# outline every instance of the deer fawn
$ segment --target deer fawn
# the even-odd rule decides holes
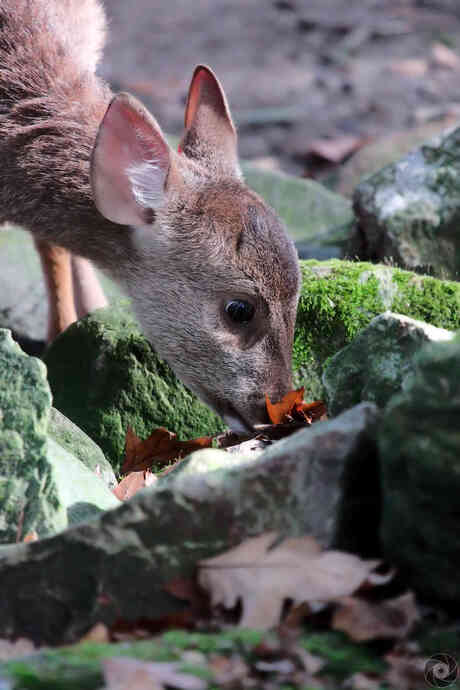
[[[291,353],[300,279],[296,252],[275,212],[244,184],[238,162],[236,133],[223,89],[209,67],[197,66],[191,82],[185,113],[185,130],[177,153],[169,147],[154,117],[132,96],[124,92],[114,96],[95,72],[105,36],[105,18],[100,0],[0,0],[0,221],[21,225],[33,234],[47,279],[51,316],[50,335],[54,335],[88,309],[104,303],[88,259],[119,283],[130,298],[144,332],[158,352],[191,390],[218,412],[232,429],[246,429],[267,421],[263,393],[276,400],[291,388]]]

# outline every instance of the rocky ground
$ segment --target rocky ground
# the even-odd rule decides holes
[[[241,156],[253,159],[273,158],[272,164],[292,173],[309,176],[328,173],[331,161],[314,153],[318,139],[327,138],[337,142],[331,155],[340,159],[339,143],[345,136],[356,139],[355,146],[396,133],[408,133],[430,122],[459,117],[460,85],[459,63],[444,54],[442,48],[458,49],[460,45],[460,10],[455,0],[272,0],[262,3],[257,0],[201,0],[191,3],[178,0],[153,5],[149,0],[137,0],[135,8],[120,0],[107,0],[106,6],[110,21],[110,37],[101,72],[116,88],[131,90],[147,103],[167,131],[180,134],[188,84],[195,64],[207,62],[217,73],[225,87],[239,130]]]

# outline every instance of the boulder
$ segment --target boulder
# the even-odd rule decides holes
[[[296,386],[304,385],[308,399],[322,399],[325,393],[321,378],[325,361],[351,342],[361,330],[367,326],[374,317],[388,310],[429,323],[439,328],[455,330],[460,328],[460,284],[453,282],[443,281],[427,276],[422,276],[390,266],[334,260],[324,262],[312,261],[301,262],[302,283],[293,350],[293,366]]]
[[[263,197],[277,212],[284,221],[290,235],[295,241],[301,258],[309,258],[324,259],[343,256],[351,235],[353,216],[350,202],[314,181],[297,178],[278,172],[263,171],[253,165],[245,164],[243,168],[246,183]]]
[[[330,359],[326,364],[323,376],[328,414],[334,416],[364,400],[373,402],[383,408],[393,395],[406,387],[411,379],[414,369],[414,356],[426,342],[441,342],[450,340],[455,336],[452,331],[437,328],[429,324],[387,311],[373,319],[367,327],[359,333],[353,341]]]
[[[116,619],[157,618],[181,608],[181,603],[165,592],[164,585],[175,577],[191,575],[198,560],[215,555],[239,543],[246,538],[270,530],[292,535],[312,534],[326,547],[332,544],[366,555],[373,555],[378,547],[379,490],[375,438],[379,414],[372,404],[364,403],[332,420],[317,423],[275,444],[254,458],[214,449],[200,450],[152,487],[143,490],[116,509],[46,540],[0,548],[0,591],[8,591],[9,596],[0,598],[0,637],[26,636],[36,642],[63,643],[77,639],[96,622],[112,623]],[[31,584],[40,595],[23,599]]]
[[[40,360],[25,355],[13,340],[9,331],[1,329],[0,335],[0,544],[20,540],[28,533],[34,530],[41,535],[53,533],[67,526],[65,510],[59,499],[51,465],[47,457],[47,439],[46,434],[51,405],[51,396],[46,377],[46,368]]]
[[[460,340],[457,336],[452,342],[426,345],[415,358],[415,373],[406,390],[392,399],[386,408],[383,424],[379,434],[379,447],[381,456],[383,504],[382,539],[387,558],[396,565],[411,586],[426,597],[457,605],[460,603],[460,532],[459,528],[460,454],[459,416],[460,406]]]
[[[354,193],[354,207],[357,218],[356,232],[349,252],[363,258],[379,261],[390,259],[398,265],[417,271],[431,274],[446,278],[457,278],[460,270],[460,241],[457,229],[460,219],[460,127],[434,139],[430,142],[413,151],[398,162],[390,165],[361,182]]]
[[[109,488],[115,488],[117,481],[113,469],[96,443],[69,419],[52,406],[48,431],[48,437],[50,437],[64,449],[72,454],[91,471],[97,473]]]
[[[61,435],[61,445],[47,434],[51,408],[51,395],[46,376],[46,368],[40,360],[25,355],[13,340],[9,331],[0,330],[0,375],[2,382],[0,390],[0,543],[19,541],[34,530],[40,538],[58,532],[73,524],[93,517],[103,511],[118,506],[119,501],[95,472],[87,468],[80,460],[65,449],[66,443]],[[80,457],[86,456],[88,445],[73,431],[73,438],[83,441],[78,450]],[[115,480],[106,463],[101,465],[107,479]],[[92,447],[93,454],[88,463],[103,454],[96,456]],[[54,436],[60,438],[53,424]]]
[[[44,355],[55,407],[73,422],[98,444],[115,470],[119,469],[123,461],[127,428],[131,426],[139,437],[145,438],[157,427],[164,426],[184,440],[216,433],[224,428],[223,422],[179,381],[166,363],[159,359],[142,334],[129,310],[128,303],[123,301],[105,309],[97,310],[71,326],[54,341]]]

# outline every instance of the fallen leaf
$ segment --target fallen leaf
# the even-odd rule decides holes
[[[347,679],[344,685],[348,690],[381,690],[382,686],[382,678],[378,676],[360,672],[357,672]]]
[[[419,617],[413,592],[408,592],[395,598],[376,603],[369,602],[360,598],[347,597],[340,600],[339,607],[334,613],[332,621],[332,628],[347,633],[352,640],[359,642],[376,639],[393,638],[405,638]]]
[[[267,394],[265,395],[267,411],[271,422],[274,424],[279,424],[285,421],[286,416],[290,414],[295,404],[303,402],[304,390],[304,386],[302,388],[288,392],[278,403],[272,403]]]
[[[330,602],[354,593],[381,562],[377,560],[363,560],[353,554],[337,551],[322,551],[315,539],[309,536],[286,539],[280,544],[270,549],[277,537],[276,533],[268,533],[247,540],[235,548],[216,557],[199,562],[198,583],[210,593],[212,605],[222,605],[226,608],[233,608],[240,599],[244,608],[239,626],[269,629],[279,622],[284,601],[290,599],[294,606],[303,602]]]
[[[125,459],[121,471],[123,475],[129,472],[151,469],[151,465],[162,466],[177,458],[181,458],[196,450],[212,446],[212,438],[204,437],[186,441],[178,441],[175,434],[162,427],[156,429],[146,440],[141,440],[135,433],[132,428],[128,426],[125,442]]]
[[[425,667],[428,659],[417,656],[408,656],[390,653],[384,656],[385,661],[390,665],[390,669],[385,673],[383,679],[392,687],[402,690],[419,690],[426,687],[425,678]]]
[[[326,407],[323,401],[316,401],[308,403],[303,400],[304,392],[304,387],[289,392],[277,403],[272,403],[267,394],[265,395],[267,411],[270,420],[274,425],[278,425],[295,421],[310,424],[323,418],[326,413]]]
[[[156,482],[157,478],[153,473],[148,470],[144,471],[134,471],[129,473],[112,491],[119,500],[124,501],[128,500],[140,490],[145,487],[150,486]]]
[[[451,49],[444,44],[437,42],[433,44],[431,52],[431,58],[434,65],[453,70],[460,70],[460,57]]]
[[[205,690],[208,685],[206,681],[194,675],[188,674],[180,671],[183,662],[147,662],[125,657],[113,657],[102,661],[104,677],[108,690],[157,690],[163,690],[165,685],[174,687],[180,690]]]
[[[326,139],[327,138],[316,139],[310,142],[308,153],[312,154],[332,163],[337,164],[343,162],[346,158],[360,149],[368,141],[364,138],[351,135],[344,135],[338,137]]]
[[[89,642],[102,643],[106,643],[110,641],[110,635],[109,630],[105,624],[101,623],[96,623],[79,641],[80,643]]]
[[[29,543],[34,542],[39,540],[39,538],[38,534],[34,529],[26,534],[23,540],[24,543]]]

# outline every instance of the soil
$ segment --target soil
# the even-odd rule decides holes
[[[439,45],[460,54],[460,3],[456,0],[173,0],[167,2],[106,0],[105,5],[110,21],[110,38],[100,71],[116,88],[132,91],[145,102],[168,133],[180,134],[188,84],[196,63],[207,63],[214,69],[224,86],[239,130],[241,156],[300,175],[313,176],[321,172],[317,155],[313,155],[311,149],[317,139],[330,138],[333,145],[343,135],[356,137],[357,145],[452,114],[460,119],[460,63],[438,55]]]

